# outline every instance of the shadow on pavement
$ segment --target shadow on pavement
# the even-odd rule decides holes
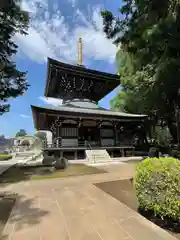
[[[28,198],[22,195],[16,194],[14,194],[10,192],[5,192],[0,194],[0,239],[3,240],[7,239],[5,235],[1,235],[8,219],[10,216],[9,223],[13,225],[16,224],[15,226],[16,230],[22,229],[25,226],[30,225],[34,225],[39,223],[43,217],[45,217],[49,212],[38,207],[37,202],[37,197],[32,198]]]

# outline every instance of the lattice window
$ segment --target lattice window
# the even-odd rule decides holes
[[[101,145],[104,146],[113,146],[114,144],[114,139],[102,139],[101,141]]]
[[[101,125],[102,126],[113,126],[113,123],[109,121],[103,121]]]
[[[77,124],[77,121],[76,121],[72,119],[67,119],[61,122],[64,124]]]
[[[64,137],[78,137],[78,129],[76,128],[62,128],[61,132],[61,136]]]
[[[108,138],[114,137],[114,133],[113,129],[101,129],[101,137],[110,137]]]

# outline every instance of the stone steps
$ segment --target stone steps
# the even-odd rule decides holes
[[[107,151],[105,150],[86,150],[86,156],[88,160],[88,162],[99,163],[108,162],[112,161],[112,160]]]

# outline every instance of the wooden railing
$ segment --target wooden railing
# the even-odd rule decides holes
[[[49,144],[45,142],[43,144],[43,148],[82,148],[80,147],[85,148],[90,148],[88,147],[92,144],[94,146],[98,146],[96,147],[100,146],[100,143],[96,142],[82,141],[78,141],[77,144],[62,144],[62,142],[61,141],[57,141],[51,144]]]
[[[120,147],[120,149],[122,145],[122,148],[126,148],[130,147],[128,148],[133,148],[133,145],[131,143],[127,144],[123,143],[125,144],[116,143],[116,145],[101,145],[99,141],[79,141],[75,144],[69,144],[71,143],[66,144],[62,144],[62,142],[60,141],[55,141],[54,143],[50,144],[49,144],[46,142],[43,143],[43,148],[84,148],[89,149],[101,147]]]

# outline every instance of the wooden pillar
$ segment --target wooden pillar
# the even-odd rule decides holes
[[[124,148],[121,148],[121,157],[124,157],[125,155],[125,153]]]
[[[77,160],[78,156],[77,155],[77,149],[74,154],[74,158],[76,159],[73,160]]]
[[[116,123],[117,122],[113,121],[114,133],[114,144],[116,147]]]
[[[78,127],[77,125],[78,131],[78,147],[79,145],[79,133],[80,131],[79,130],[82,124],[82,119],[80,117],[78,120]]]
[[[58,136],[59,140],[58,142],[60,148],[62,144],[62,120],[59,120],[58,132]]]
[[[102,147],[102,143],[101,132],[101,124],[100,126],[99,133],[100,143],[100,147]],[[101,123],[102,125],[102,122]]]
[[[58,128],[57,131],[57,136],[59,139],[60,135],[60,126],[56,127]]]
[[[100,121],[102,120],[98,121],[99,133],[99,142],[100,148],[102,146],[101,141],[101,127],[102,121]]]
[[[43,129],[45,129],[46,119],[47,117],[45,113],[42,113],[39,115],[43,117],[40,117],[40,120],[43,127]]]

